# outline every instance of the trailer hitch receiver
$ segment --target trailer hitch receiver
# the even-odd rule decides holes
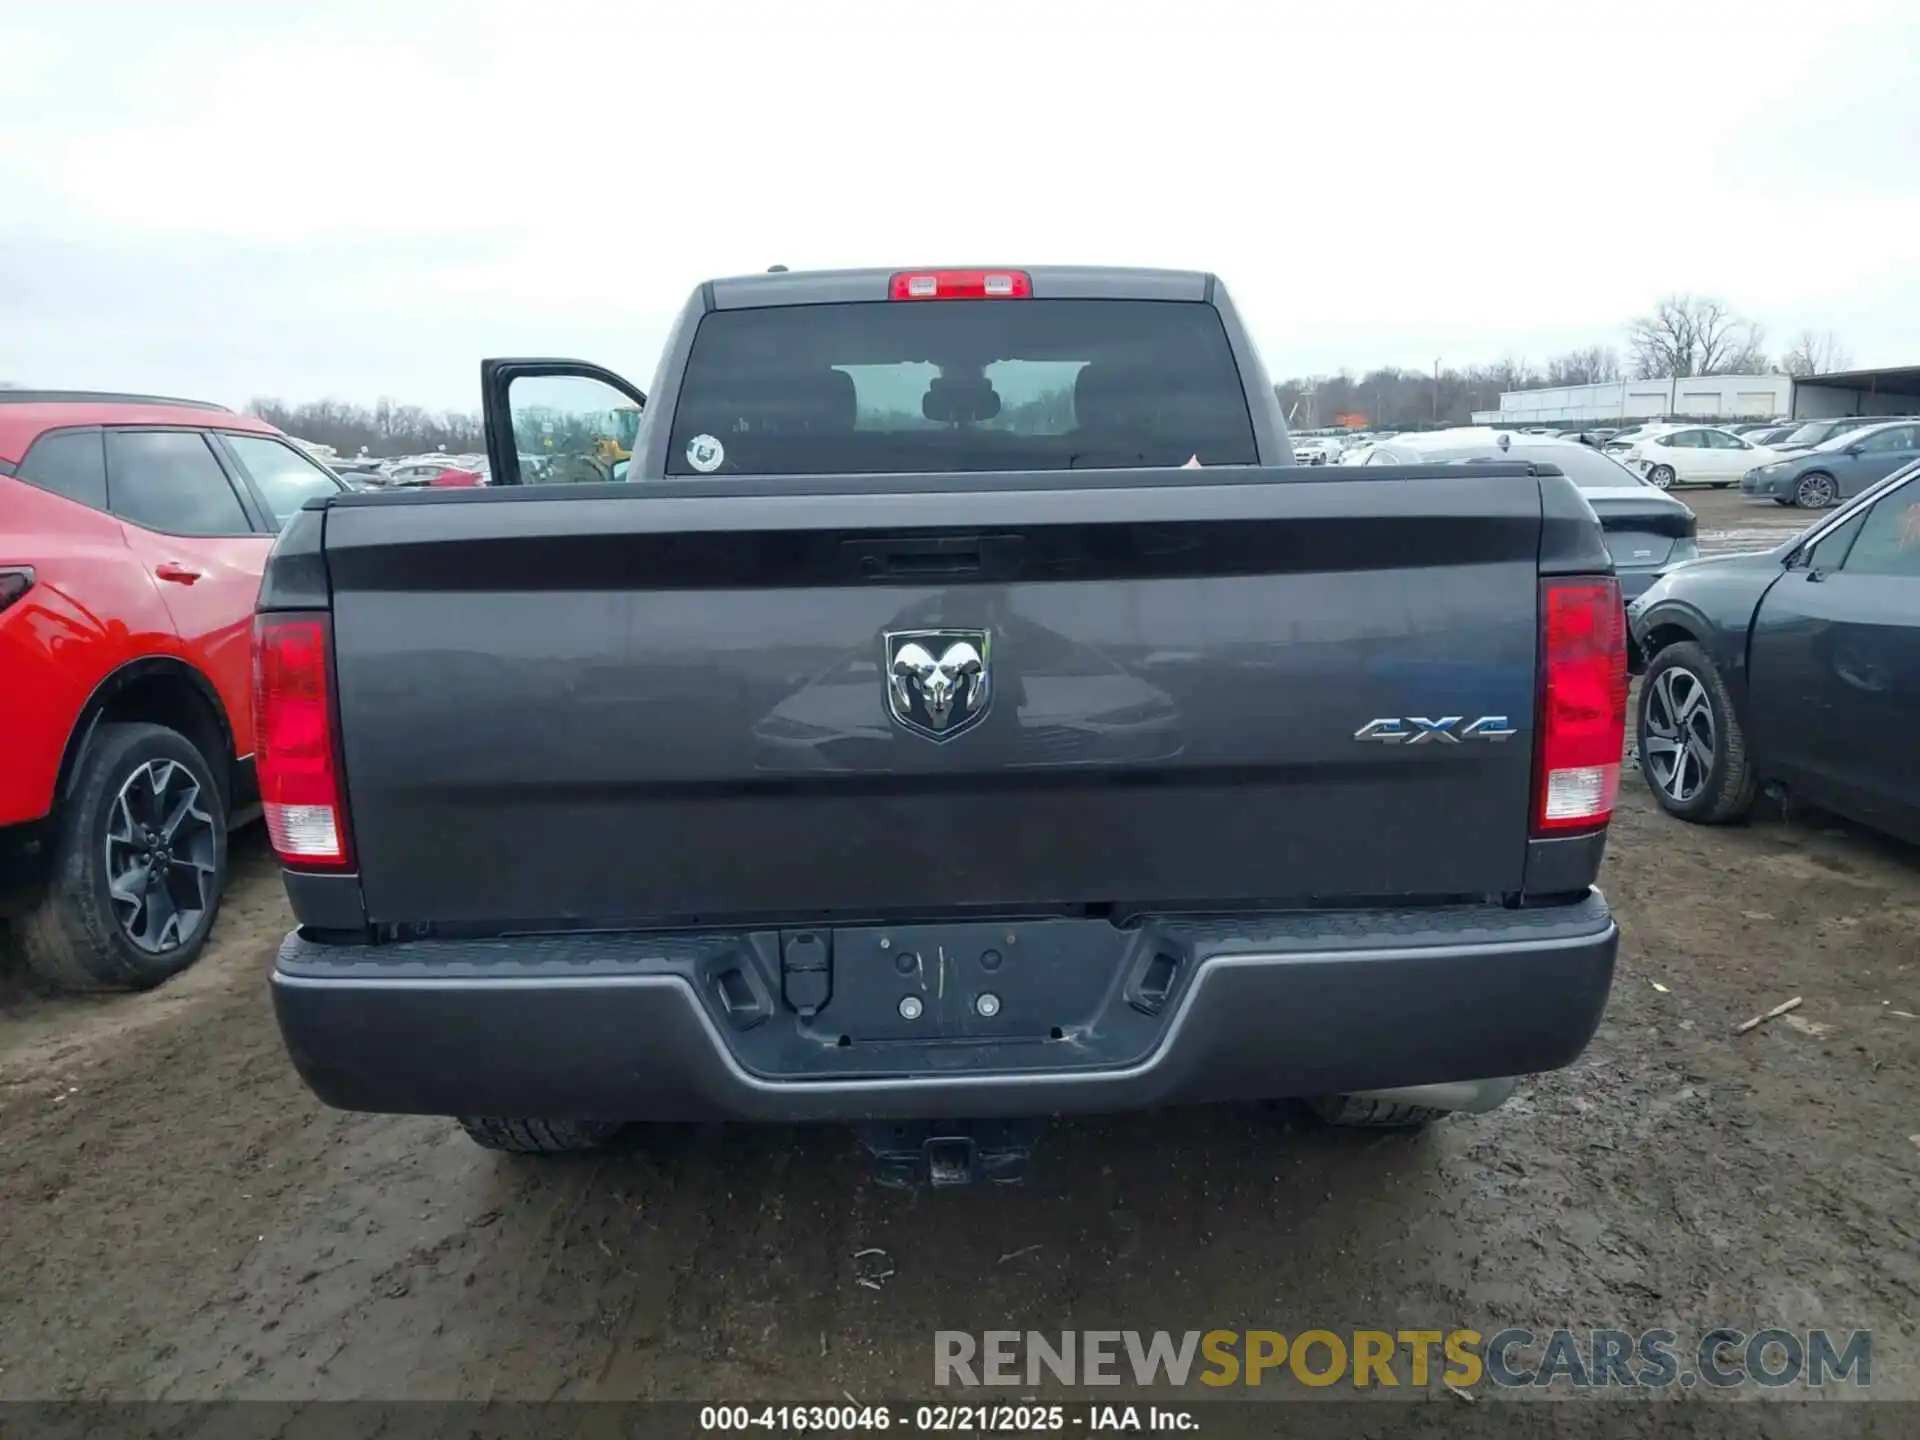
[[[885,1187],[903,1189],[953,1189],[974,1183],[1011,1184],[1024,1180],[1034,1147],[1044,1128],[1044,1121],[1016,1119],[894,1122],[869,1122],[858,1127],[860,1138],[872,1161],[875,1179]]]

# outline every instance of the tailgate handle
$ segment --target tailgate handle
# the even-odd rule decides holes
[[[1001,577],[1019,569],[1020,536],[957,536],[953,537],[878,539],[848,541],[844,547],[862,578],[877,580],[915,580]]]

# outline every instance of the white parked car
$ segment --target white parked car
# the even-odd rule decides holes
[[[1752,444],[1726,430],[1714,427],[1676,425],[1634,436],[1623,445],[1617,437],[1605,447],[1607,452],[1631,467],[1653,485],[1664,490],[1678,484],[1697,484],[1725,488],[1736,484],[1747,471],[1779,458],[1773,450]]]
[[[1682,428],[1673,422],[1647,421],[1634,423],[1614,430],[1604,441],[1604,448],[1608,454],[1620,455],[1633,444],[1649,435],[1671,429]]]

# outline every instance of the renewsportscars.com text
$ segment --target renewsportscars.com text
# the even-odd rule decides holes
[[[935,1332],[934,1384],[943,1387],[1082,1385],[1186,1386],[1347,1385],[1357,1389],[1424,1388],[1435,1382],[1464,1390],[1485,1382],[1496,1387],[1665,1388],[1871,1384],[1871,1334],[1865,1331],[1711,1329],[1692,1339],[1664,1329],[1533,1330],[1510,1328],[1486,1334],[1476,1330],[1233,1331]]]

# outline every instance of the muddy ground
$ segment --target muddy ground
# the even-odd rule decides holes
[[[1285,1107],[1162,1113],[1057,1126],[1025,1188],[932,1197],[885,1192],[866,1180],[850,1140],[834,1129],[688,1128],[591,1158],[532,1163],[480,1152],[445,1121],[334,1114],[311,1100],[283,1058],[264,980],[288,915],[258,833],[236,844],[236,881],[215,942],[197,968],[155,994],[72,1002],[12,993],[0,1007],[0,1399],[34,1397],[912,1397],[929,1391],[934,1329],[1616,1326],[1872,1328],[1876,1393],[1920,1396],[1920,1019],[1920,855],[1816,816],[1764,817],[1750,827],[1709,831],[1667,820],[1630,778],[1603,880],[1625,933],[1613,1002],[1596,1043],[1573,1069],[1532,1082],[1502,1111],[1407,1137],[1326,1132]],[[1738,1038],[1735,1022],[1797,994],[1799,1011]],[[1757,514],[1717,495],[1702,505],[1745,525]]]

